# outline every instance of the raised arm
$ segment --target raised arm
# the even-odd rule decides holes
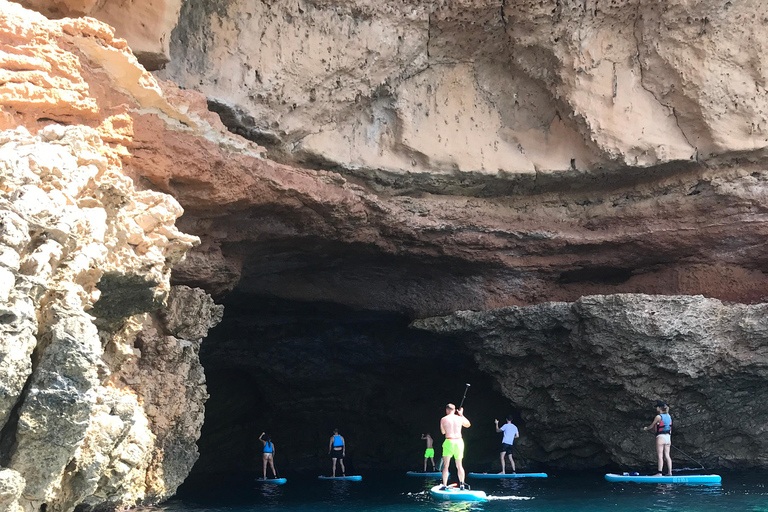
[[[498,434],[499,433],[503,432],[503,430],[499,428],[498,421],[498,419],[495,419],[495,430]]]
[[[265,434],[265,432],[262,432],[258,439],[262,442],[263,445],[266,445],[266,441],[263,438],[263,437]]]
[[[464,410],[465,409],[461,408],[458,410],[458,414],[462,419],[462,427],[467,428],[471,426],[471,424],[469,420],[463,415]]]

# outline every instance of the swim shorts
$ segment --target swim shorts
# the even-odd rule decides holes
[[[425,450],[424,457],[425,458],[430,458],[434,457],[434,449],[432,448],[428,448]]]
[[[459,438],[460,439],[445,439],[443,444],[442,457],[452,457],[456,459],[463,459],[464,448],[464,444],[463,439]]]
[[[661,438],[664,440],[663,444],[666,445],[671,445],[671,435],[669,434],[660,434],[656,436],[658,438],[656,439]]]
[[[513,446],[510,444],[502,443],[500,451],[501,452],[512,455]]]
[[[343,453],[343,449],[341,448],[333,448],[331,452],[331,458],[339,459],[343,459],[344,458]]]

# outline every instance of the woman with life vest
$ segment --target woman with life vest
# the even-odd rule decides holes
[[[332,461],[332,477],[336,478],[336,464],[338,459],[342,472],[342,476],[345,476],[345,468],[343,460],[345,456],[346,447],[344,437],[340,435],[338,429],[334,429],[333,434],[330,439],[329,448],[329,455],[331,455]]]
[[[262,453],[263,465],[263,479],[267,480],[267,467],[268,463],[271,468],[274,478],[277,478],[277,475],[274,462],[275,447],[271,439],[271,436],[267,436],[265,432],[262,432],[259,438],[263,445]]]
[[[668,468],[667,476],[672,476],[672,463],[670,454],[671,442],[671,430],[672,420],[669,414],[669,408],[664,401],[660,400],[656,402],[656,408],[657,414],[652,423],[648,426],[643,428],[644,432],[650,430],[655,432],[656,436],[656,446],[658,469],[656,476],[662,476],[663,464],[666,461]]]

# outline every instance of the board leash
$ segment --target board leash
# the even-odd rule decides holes
[[[702,469],[706,469],[702,463],[691,457],[683,451],[673,445],[670,446],[673,448],[695,463],[699,464],[701,470]]]

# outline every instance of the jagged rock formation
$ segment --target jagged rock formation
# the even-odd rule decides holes
[[[469,2],[388,4],[364,2],[188,2],[183,5],[166,76],[206,93],[230,128],[270,147],[269,157],[294,164],[331,166],[334,173],[283,165],[264,159],[264,148],[242,146],[222,149],[220,135],[208,129],[207,141],[183,131],[164,131],[160,118],[131,115],[136,134],[130,139],[128,173],[177,198],[187,212],[181,227],[201,237],[202,244],[176,273],[178,282],[204,287],[219,297],[234,288],[299,300],[322,298],[360,307],[404,311],[417,316],[566,299],[597,293],[701,294],[726,300],[758,303],[765,296],[763,135],[759,78],[745,78],[739,89],[728,76],[759,76],[758,64],[729,50],[741,40],[718,37],[722,33],[756,33],[760,17],[749,17],[753,4],[622,2]],[[204,107],[199,96],[165,87],[165,97],[185,103],[211,127],[218,122],[199,113]],[[504,173],[484,161],[492,152],[481,148],[500,144]],[[380,126],[385,119],[400,137],[410,129],[414,142],[406,144]],[[510,144],[524,148],[526,163],[505,152]],[[698,62],[718,62],[704,77]],[[452,133],[486,140],[457,141]],[[439,106],[450,119],[447,125],[434,110]],[[444,153],[481,150],[483,156]],[[482,112],[506,122],[494,126]],[[429,106],[422,94],[442,105]],[[344,139],[351,129],[361,137]],[[580,157],[584,145],[593,157]]]
[[[505,397],[525,413],[531,458],[570,467],[646,460],[646,448],[615,425],[566,440],[562,428],[580,405],[604,423],[647,422],[645,405],[663,391],[678,410],[680,441],[695,454],[716,443],[721,464],[760,463],[760,425],[747,422],[734,438],[718,437],[725,416],[704,409],[741,403],[762,420],[765,413],[743,390],[763,385],[760,306],[725,306],[712,299],[610,297],[623,292],[705,296],[745,303],[764,302],[766,284],[766,148],[762,16],[755,2],[454,0],[437,2],[187,0],[182,7],[166,70],[156,74],[184,86],[156,82],[109,27],[90,19],[49,20],[1,0],[0,123],[9,150],[7,204],[41,204],[39,210],[4,212],[0,300],[16,301],[6,319],[17,340],[4,356],[3,419],[0,500],[29,509],[44,503],[53,510],[155,502],[172,493],[192,466],[206,392],[196,355],[200,340],[222,314],[202,292],[169,286],[171,266],[175,284],[200,287],[222,299],[232,291],[264,301],[279,296],[286,308],[274,312],[285,347],[268,337],[236,336],[231,324],[206,351],[222,396],[237,396],[238,381],[257,385],[256,399],[312,392],[319,403],[334,405],[339,388],[324,381],[346,373],[337,342],[366,348],[356,367],[356,409],[339,409],[349,417],[369,407],[383,379],[368,368],[409,355],[448,364],[466,349],[454,339],[448,354],[431,352],[424,332],[392,340],[382,333],[394,322],[462,310],[546,303],[527,309],[470,314],[416,324],[438,332],[467,336],[479,367],[495,379]],[[26,2],[52,14],[108,14],[132,45],[136,14],[119,2]],[[320,371],[276,393],[272,386],[291,376],[291,361],[305,344],[317,348]],[[299,321],[321,301],[333,303],[338,318],[358,317],[339,330],[324,324],[312,331]],[[228,435],[234,429],[251,436],[255,418],[245,415],[245,424],[216,423],[211,443],[226,439],[229,453],[238,455]],[[276,319],[245,310],[229,320],[259,331]],[[64,404],[54,432],[35,420],[46,403]],[[522,395],[507,371],[512,367],[535,393]],[[259,348],[285,364],[267,368],[253,350]],[[393,447],[382,443],[365,456],[376,463]],[[608,403],[585,402],[585,391],[598,388]],[[657,349],[673,337],[679,344],[665,360]],[[662,375],[676,387],[659,391],[650,378]],[[195,239],[180,231],[200,236],[201,245],[180,261]],[[404,388],[416,382],[413,369],[401,378]],[[176,21],[156,16],[160,33]],[[77,220],[59,227],[59,210]],[[684,322],[691,318],[705,322],[700,332]],[[684,430],[696,420],[711,431]],[[151,2],[172,12],[173,2]]]
[[[86,0],[18,0],[21,5],[42,13],[51,18],[91,16],[116,28],[117,36],[127,40],[134,54],[144,67],[151,70],[159,69],[170,60],[170,33],[176,25],[181,5],[181,0],[148,0],[139,2]]]
[[[197,458],[195,443],[200,434],[206,393],[204,376],[198,358],[199,346],[208,329],[220,321],[222,312],[203,291],[170,286],[170,270],[198,240],[180,231],[173,225],[183,211],[172,197],[155,191],[138,189],[130,176],[130,145],[144,118],[161,119],[162,130],[197,130],[198,137],[221,132],[201,119],[197,121],[165,100],[159,86],[106,25],[88,19],[53,22],[4,0],[0,5],[0,43],[3,47],[0,130],[0,385],[0,462],[3,466],[0,494],[4,510],[67,511],[79,508],[120,507],[161,501],[174,493]]]
[[[452,175],[458,172],[517,175],[524,182],[554,171],[656,165],[676,161],[705,160],[716,154],[757,150],[767,145],[764,73],[760,58],[766,41],[758,36],[763,26],[759,3],[749,2],[606,0],[473,0],[384,2],[357,0],[247,2],[243,0],[186,1],[174,34],[167,77],[205,93],[234,129],[281,150],[284,159],[334,165],[369,180],[380,176],[419,173]],[[389,184],[398,189],[399,177],[389,176]]]
[[[653,459],[653,438],[640,428],[650,423],[655,412],[652,406],[659,397],[672,405],[674,443],[688,454],[711,467],[766,466],[768,410],[761,394],[768,376],[768,327],[765,304],[750,306],[725,303],[701,297],[663,297],[643,295],[584,296],[574,303],[554,303],[477,312],[462,311],[449,316],[417,320],[414,327],[463,340],[472,351],[480,368],[494,377],[502,393],[521,412],[527,434],[540,445],[535,458],[554,466],[574,468],[619,464],[634,468]],[[675,459],[689,466],[694,463],[674,453]]]
[[[51,510],[71,510],[78,505],[118,506],[161,499],[172,493],[188,473],[197,456],[193,445],[199,435],[206,392],[197,353],[207,329],[220,321],[221,313],[201,290],[168,289],[169,269],[195,241],[173,228],[173,221],[180,211],[172,198],[149,191],[137,192],[128,179],[106,161],[98,134],[89,128],[51,125],[34,137],[22,130],[2,132],[0,150],[3,189],[0,234],[4,282],[2,297],[2,424],[2,461],[23,480],[23,496],[19,502],[24,510],[36,510],[44,503]],[[177,309],[196,305],[185,295],[198,296],[194,315],[180,320]],[[144,313],[159,310],[167,300],[170,306],[161,315]],[[149,228],[137,230],[140,221]]]
[[[761,30],[754,4],[699,2],[492,2],[260,2],[185,2],[172,43],[172,61],[162,75],[203,92],[229,128],[268,147],[270,158],[294,165],[332,169],[332,174],[269,164],[243,164],[225,169],[195,164],[178,187],[168,178],[153,178],[155,185],[177,197],[188,212],[183,227],[203,238],[202,248],[177,274],[181,282],[204,285],[218,295],[234,287],[298,300],[324,298],[356,306],[405,311],[414,316],[572,299],[595,293],[701,294],[726,300],[757,303],[765,297],[764,218],[764,98],[759,60],[732,50]],[[208,187],[218,192],[205,198],[200,191]],[[216,208],[226,202],[228,216]]]

